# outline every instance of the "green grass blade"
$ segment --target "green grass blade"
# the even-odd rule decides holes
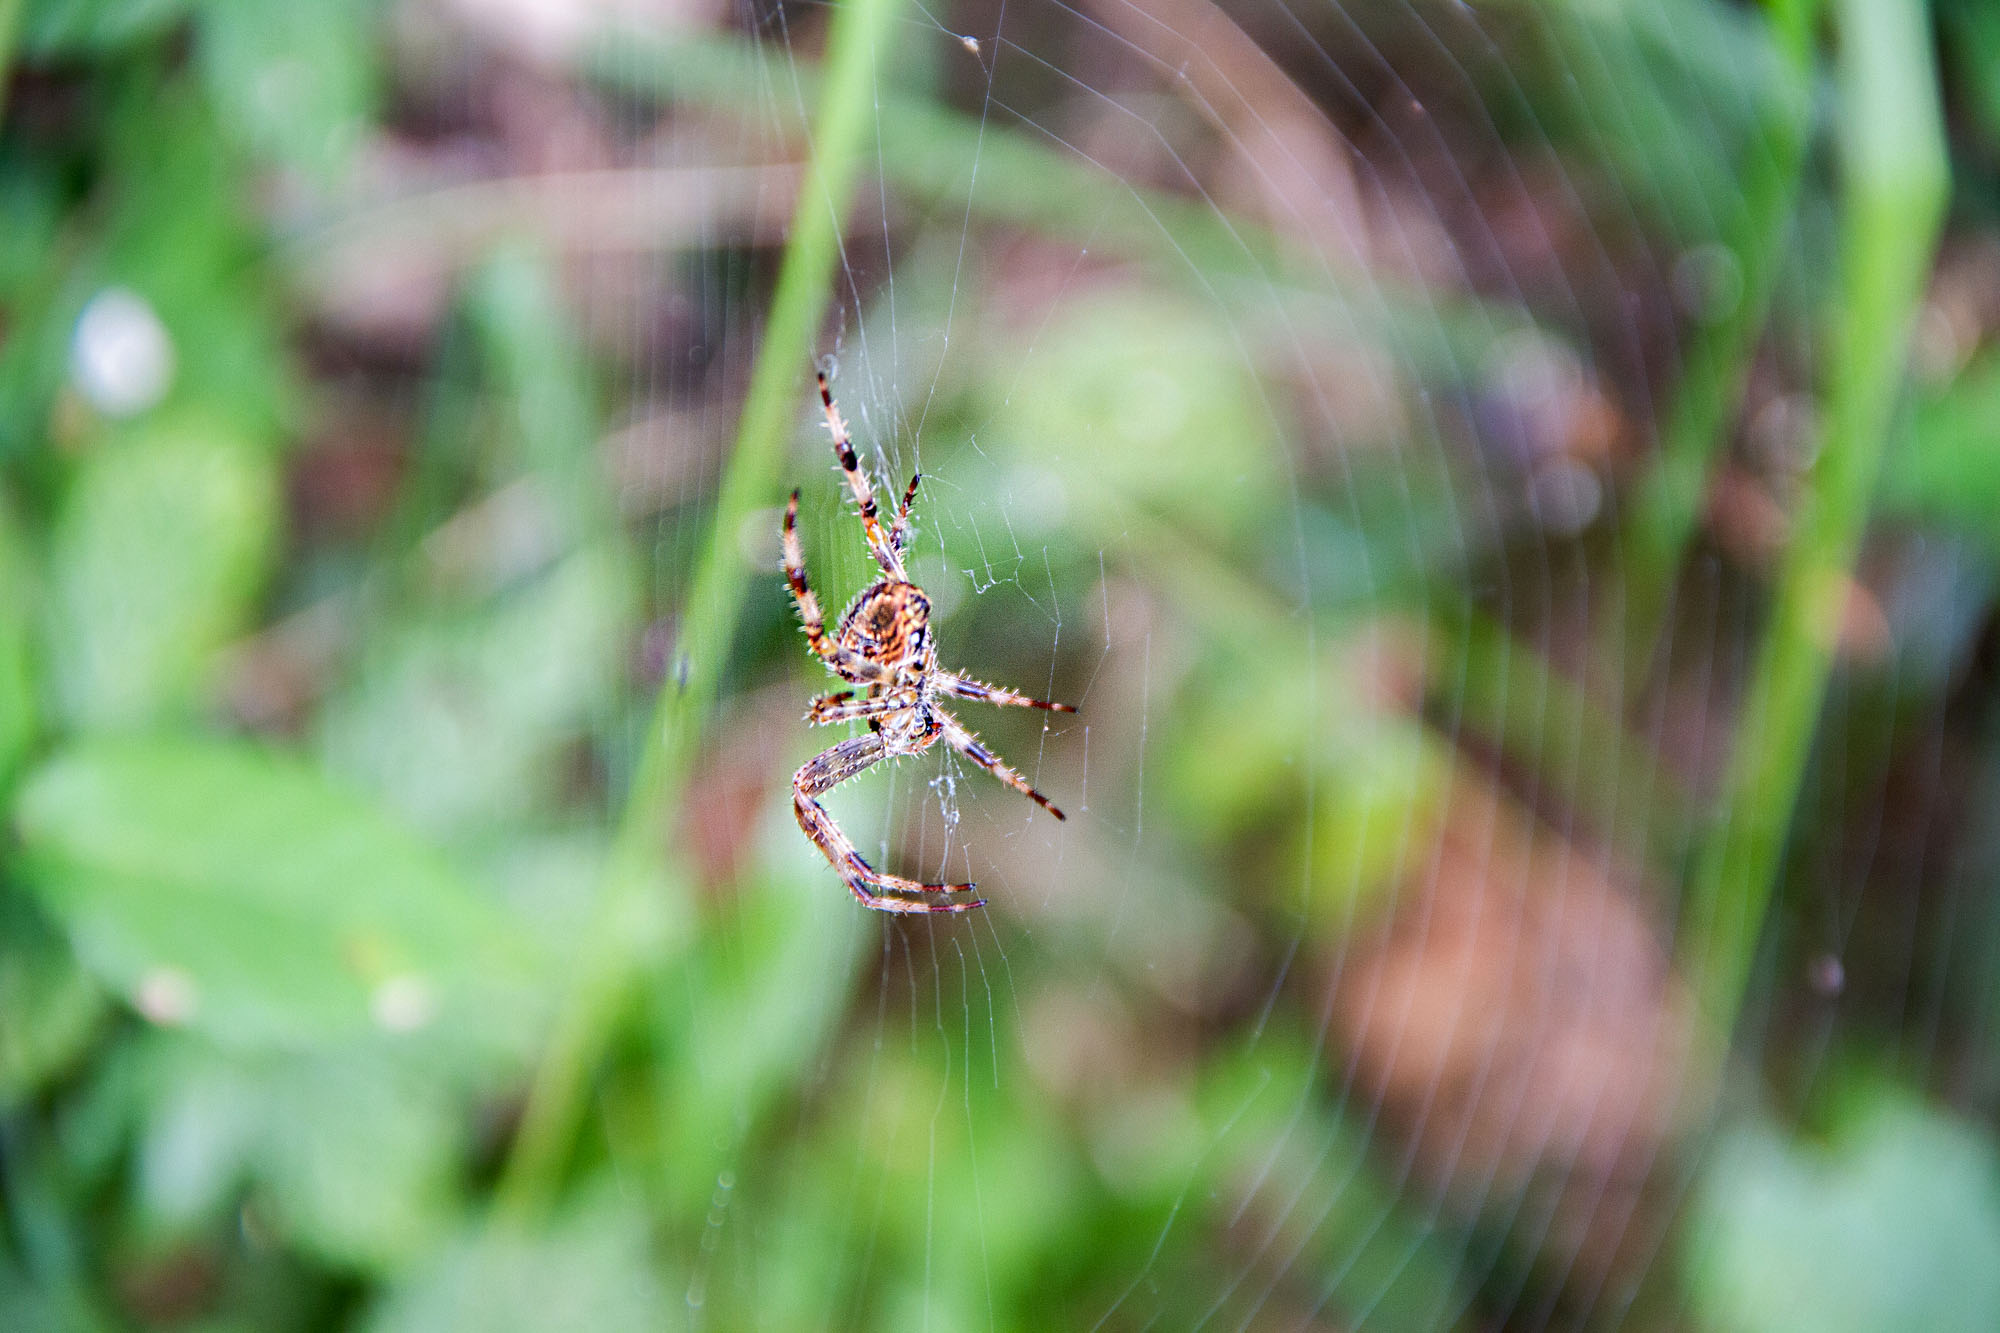
[[[1861,542],[1904,376],[1907,345],[1933,255],[1949,183],[1927,14],[1921,0],[1842,0],[1837,9],[1843,209],[1839,284],[1823,389],[1825,436],[1798,511],[1793,539],[1778,572],[1770,618],[1748,687],[1718,826],[1698,859],[1687,909],[1684,960],[1710,1025],[1711,1057],[1719,1057],[1738,1013],[1778,871],[1827,681],[1853,563]]]
[[[1632,691],[1643,689],[1649,678],[1669,594],[1699,516],[1716,456],[1726,443],[1737,412],[1795,217],[1812,109],[1810,37],[1820,0],[1800,0],[1775,7],[1772,24],[1790,86],[1773,94],[1754,169],[1745,183],[1743,205],[1720,244],[1737,264],[1741,289],[1727,316],[1699,327],[1687,352],[1684,369],[1662,429],[1658,460],[1635,494],[1625,530],[1626,609],[1608,628],[1630,648],[1629,678]]]
[[[678,805],[704,726],[717,697],[750,576],[738,550],[738,534],[751,511],[776,499],[785,444],[800,404],[838,253],[841,215],[855,181],[858,153],[874,107],[876,58],[897,8],[893,0],[856,0],[834,9],[812,157],[797,201],[786,251],[733,452],[724,474],[714,517],[683,606],[681,638],[649,723],[611,853],[586,966],[554,1029],[497,1194],[497,1214],[516,1221],[540,1216],[553,1200],[584,1109],[586,1088],[642,969],[684,946],[692,923],[686,894],[669,886],[659,847],[661,821]]]

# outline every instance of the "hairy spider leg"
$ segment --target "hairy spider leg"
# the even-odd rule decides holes
[[[808,582],[801,545],[796,530],[799,493],[795,488],[790,497],[783,522],[783,568],[794,600],[802,620],[809,648],[826,662],[833,671],[847,679],[865,683],[887,680],[892,674],[880,665],[837,644],[825,634],[823,615]]]
[[[918,471],[913,474],[904,494],[889,532],[889,543],[899,555],[906,550],[908,538],[908,520],[912,504],[923,475]]]
[[[952,895],[972,893],[974,884],[927,884],[880,872],[871,867],[815,797],[886,757],[888,750],[882,738],[872,734],[841,741],[802,766],[794,776],[796,821],[863,905],[878,911],[906,913],[965,912],[985,905],[983,899],[949,902],[888,896],[897,894]]]
[[[942,729],[943,738],[955,749],[1008,785],[1036,802],[1060,821],[1067,819],[1064,813],[1017,772],[984,746],[977,737],[951,714],[940,708],[933,708],[933,715]]]
[[[892,712],[908,710],[910,706],[906,700],[891,696],[856,698],[852,691],[841,691],[814,699],[804,719],[812,725],[827,725],[842,722],[868,719]]]
[[[855,697],[855,691],[843,690],[816,697],[811,701],[805,720],[811,722],[826,710],[839,708]]]
[[[819,372],[817,381],[836,457],[860,511],[870,551],[886,574],[898,581],[908,581],[898,550],[888,539],[879,522],[876,502],[869,482],[859,463],[847,424],[838,411],[824,372]]]
[[[1076,708],[1072,705],[1036,699],[1005,688],[984,683],[956,673],[940,671],[934,677],[937,690],[957,697],[1002,706],[1027,707],[1062,713],[1076,713]]]

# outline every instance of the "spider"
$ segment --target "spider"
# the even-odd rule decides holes
[[[823,373],[818,374],[818,388],[835,454],[860,513],[868,549],[884,575],[856,596],[830,637],[806,573],[797,526],[799,491],[792,491],[783,522],[783,568],[810,647],[832,673],[863,688],[815,698],[804,719],[815,726],[865,720],[869,733],[838,742],[801,767],[793,777],[795,818],[863,906],[886,912],[964,912],[984,905],[984,899],[968,898],[975,884],[928,884],[873,869],[820,804],[817,797],[881,760],[924,753],[941,740],[1061,820],[1065,814],[940,705],[948,697],[1073,714],[1073,706],[1036,699],[941,668],[929,623],[930,599],[910,579],[901,558],[908,540],[910,511],[922,474],[913,475],[886,534],[879,521],[876,502]]]

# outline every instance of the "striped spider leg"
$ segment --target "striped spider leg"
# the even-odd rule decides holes
[[[880,761],[924,753],[941,740],[1060,819],[1063,813],[937,702],[946,697],[1072,713],[1070,705],[1035,699],[940,668],[929,622],[930,600],[909,578],[901,559],[908,538],[909,514],[922,474],[913,476],[889,527],[883,530],[871,486],[861,468],[848,431],[822,373],[818,384],[835,454],[861,517],[866,544],[884,575],[855,597],[830,635],[807,576],[797,528],[798,491],[791,493],[782,526],[784,573],[810,648],[832,674],[863,688],[814,699],[805,719],[816,726],[865,721],[869,733],[839,742],[801,767],[793,777],[795,818],[862,905],[888,913],[963,912],[983,905],[972,884],[933,884],[888,874],[869,865],[817,798]]]

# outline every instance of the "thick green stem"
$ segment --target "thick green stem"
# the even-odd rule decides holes
[[[1742,1003],[1819,714],[1859,548],[1903,379],[1907,344],[1933,255],[1948,182],[1929,28],[1922,0],[1839,0],[1840,135],[1843,205],[1840,270],[1823,390],[1824,439],[1796,516],[1793,538],[1777,574],[1770,619],[1744,702],[1718,828],[1698,859],[1686,915],[1686,965],[1707,1021],[1711,1055],[1719,1058]]]
[[[1743,206],[1720,243],[1736,267],[1738,293],[1726,315],[1699,328],[1687,351],[1683,372],[1662,430],[1659,458],[1634,496],[1624,535],[1626,579],[1624,616],[1608,628],[1630,649],[1628,682],[1634,693],[1647,685],[1671,591],[1701,510],[1713,463],[1738,412],[1750,362],[1762,334],[1786,239],[1793,229],[1811,113],[1811,35],[1820,0],[1791,0],[1772,6],[1771,23],[1787,85],[1769,90],[1770,105],[1757,156],[1745,175]]]
[[[789,238],[733,453],[725,470],[710,530],[681,611],[679,643],[649,723],[605,874],[596,920],[578,984],[557,1019],[499,1189],[496,1208],[500,1217],[519,1222],[543,1214],[555,1196],[583,1114],[587,1089],[643,970],[682,948],[691,930],[692,904],[668,882],[661,837],[672,820],[721,682],[752,572],[740,553],[739,534],[749,515],[776,500],[781,462],[827,303],[845,206],[875,99],[876,58],[897,8],[894,0],[851,0],[834,8],[811,160],[796,203]]]

